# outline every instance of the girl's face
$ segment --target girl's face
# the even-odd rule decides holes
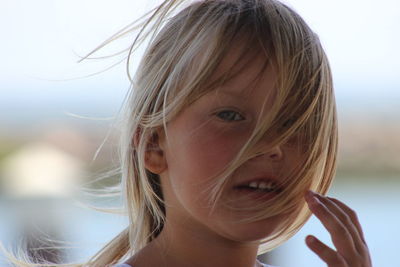
[[[276,74],[270,65],[261,79],[255,86],[249,87],[250,82],[255,78],[265,60],[259,57],[247,67],[237,76],[225,84],[218,90],[210,92],[201,97],[167,124],[168,143],[163,133],[159,140],[166,164],[164,171],[160,175],[166,207],[166,223],[191,230],[203,236],[206,234],[243,242],[259,240],[271,234],[283,219],[283,214],[256,222],[241,224],[234,223],[239,219],[243,219],[249,211],[239,211],[223,205],[224,201],[229,201],[229,206],[237,208],[250,208],[264,200],[251,198],[250,195],[235,187],[239,184],[259,178],[281,182],[301,161],[301,154],[298,148],[287,144],[266,149],[269,140],[267,136],[258,145],[259,150],[262,154],[246,162],[234,172],[223,192],[221,199],[217,204],[213,213],[209,214],[211,208],[204,194],[208,179],[221,172],[228,163],[233,159],[252,133],[258,116],[265,114],[271,105],[275,89]],[[216,74],[218,75],[235,61],[235,53],[228,53]],[[259,114],[265,99],[266,103],[263,114]]]

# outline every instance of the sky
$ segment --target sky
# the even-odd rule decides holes
[[[111,117],[119,108],[129,85],[123,63],[98,75],[82,78],[102,70],[114,62],[109,60],[89,60],[78,63],[79,59],[96,47],[106,39],[160,1],[116,0],[112,1],[98,0],[40,0],[36,1],[22,0],[0,0],[0,33],[2,37],[0,45],[0,124],[9,125],[48,118],[64,118],[70,113],[91,117]],[[368,111],[377,113],[394,114],[397,110],[397,104],[400,99],[400,33],[400,5],[398,0],[382,0],[378,2],[369,0],[343,0],[331,1],[309,0],[287,0],[283,1],[296,10],[319,36],[326,51],[332,67],[339,110]],[[116,51],[117,46],[110,46],[109,51]],[[121,44],[128,44],[130,40],[125,40]],[[135,60],[141,58],[139,53]]]

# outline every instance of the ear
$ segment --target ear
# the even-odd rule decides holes
[[[167,169],[167,164],[164,151],[164,132],[162,128],[158,130],[153,132],[151,136],[147,139],[146,143],[145,160],[145,168],[151,172],[155,174],[160,174]],[[141,130],[139,128],[134,135],[134,146],[137,147],[139,143],[141,134]]]

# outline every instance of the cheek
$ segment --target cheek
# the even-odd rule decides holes
[[[242,138],[236,134],[235,136],[229,130],[222,131],[217,129],[211,125],[205,125],[192,132],[189,130],[176,132],[167,156],[168,174],[171,188],[168,189],[173,196],[169,196],[175,199],[189,211],[201,214],[206,217],[209,210],[208,202],[210,179],[221,172],[226,165],[232,160],[240,148]]]
[[[170,174],[180,178],[194,183],[203,181],[221,172],[226,165],[232,160],[237,153],[244,142],[245,138],[241,131],[237,129],[221,129],[217,127],[211,122],[187,135],[175,135],[178,142],[174,142],[174,149],[171,162],[168,162],[168,167],[170,170]],[[186,133],[190,133],[189,129]]]
[[[193,154],[199,162],[202,162],[201,166],[204,168],[208,168],[211,173],[221,171],[224,166],[233,158],[237,151],[236,146],[234,140],[220,136],[211,136],[200,141],[193,146],[197,152],[196,154]]]

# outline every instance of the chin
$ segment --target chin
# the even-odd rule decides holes
[[[234,241],[239,242],[243,242],[247,243],[252,242],[258,243],[257,242],[275,234],[280,222],[279,218],[271,218],[261,221],[254,222],[252,223],[231,225],[231,227],[225,227],[224,230],[229,232],[225,236]]]

